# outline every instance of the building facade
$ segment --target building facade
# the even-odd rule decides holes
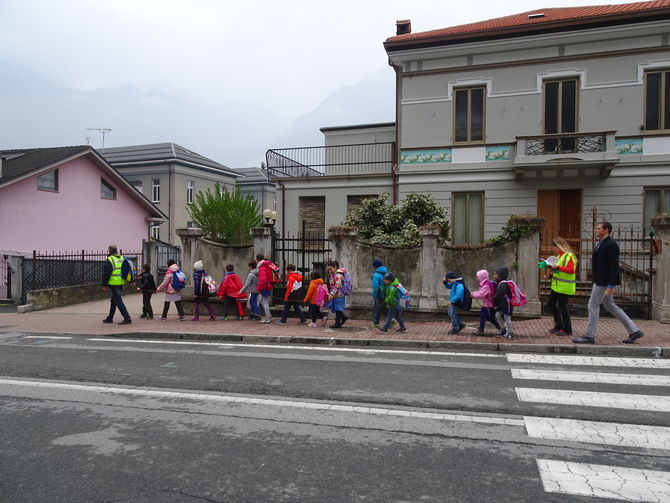
[[[132,185],[169,217],[166,221],[155,225],[151,228],[151,237],[181,247],[181,241],[175,232],[177,228],[191,227],[192,223],[187,208],[195,199],[197,193],[208,189],[214,190],[216,183],[226,190],[234,190],[237,177],[244,176],[219,163],[200,155],[174,143],[154,144],[109,148],[105,148],[102,154],[109,163]]]

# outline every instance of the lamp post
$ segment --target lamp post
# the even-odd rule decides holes
[[[264,210],[262,214],[266,221],[265,225],[268,226],[274,227],[277,217],[277,212],[268,208]]]

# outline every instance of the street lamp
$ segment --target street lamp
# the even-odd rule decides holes
[[[264,210],[262,214],[266,221],[266,224],[269,225],[274,226],[275,223],[277,218],[277,212],[272,210],[268,208]]]

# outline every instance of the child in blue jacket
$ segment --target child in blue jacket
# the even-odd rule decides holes
[[[462,301],[464,297],[464,291],[465,289],[463,280],[454,272],[448,272],[443,283],[446,288],[450,291],[450,304],[448,309],[448,313],[452,322],[452,328],[447,334],[453,335],[457,334],[465,328],[465,324],[461,322],[458,316],[458,308],[460,301]]]

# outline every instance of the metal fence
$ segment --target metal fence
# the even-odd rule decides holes
[[[25,303],[28,291],[50,288],[58,288],[70,286],[96,284],[101,283],[102,273],[104,262],[108,256],[107,252],[99,252],[82,250],[67,252],[43,252],[33,251],[32,258],[24,258],[22,266],[22,290],[21,302]],[[142,252],[120,250],[120,253],[134,262],[136,268],[140,267],[142,262]]]
[[[12,256],[3,253],[0,257],[0,300],[7,300],[12,298],[12,266],[11,264]]]

